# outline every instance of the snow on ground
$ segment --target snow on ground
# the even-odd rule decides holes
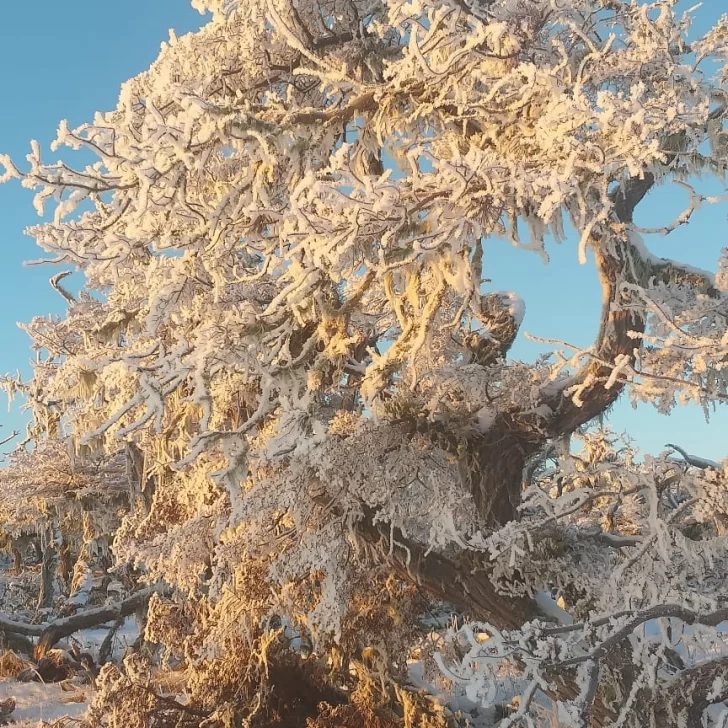
[[[60,683],[18,682],[13,679],[0,680],[0,701],[13,696],[16,701],[16,708],[11,717],[16,722],[12,723],[14,728],[35,728],[42,725],[41,721],[50,722],[63,718],[74,718],[80,716],[87,708],[93,689],[91,685],[82,685],[66,683],[64,690]],[[109,624],[75,633],[74,638],[82,651],[90,651],[96,659],[99,649],[111,626]],[[140,633],[135,617],[130,616],[117,632],[114,639],[113,656],[116,660],[121,659],[126,648],[132,644]],[[63,640],[58,646],[67,648],[67,641]]]
[[[136,617],[132,615],[126,619],[124,623],[117,631],[114,637],[112,660],[121,660],[127,648],[133,644],[139,635],[139,629]],[[73,635],[73,639],[80,647],[81,651],[89,651],[93,656],[95,660],[98,656],[98,652],[111,627],[111,623],[91,629],[82,630]]]
[[[75,717],[84,712],[87,706],[91,688],[87,685],[81,686],[73,686],[72,690],[64,691],[60,684],[51,683],[47,684],[33,682],[23,683],[12,680],[0,680],[0,700],[4,700],[9,697],[14,697],[16,701],[16,708],[12,715],[12,719],[19,722],[12,724],[17,728],[34,728],[41,721],[52,721],[64,717]]]

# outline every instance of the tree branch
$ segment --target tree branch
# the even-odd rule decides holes
[[[668,443],[664,447],[669,447],[681,455],[687,464],[700,469],[705,469],[710,468],[717,469],[721,468],[720,464],[714,461],[689,454],[682,448],[676,445]]]
[[[37,660],[44,656],[58,641],[80,630],[106,623],[132,614],[150,598],[155,589],[148,587],[133,594],[123,601],[112,605],[99,607],[60,619],[42,626],[38,642],[34,651],[34,658]]]
[[[673,726],[701,726],[703,713],[712,705],[728,700],[728,656],[704,662],[679,672],[669,681],[657,684],[654,688],[645,691],[635,703],[639,706],[627,725],[639,726],[648,725]]]
[[[63,271],[56,274],[49,279],[50,285],[70,304],[76,303],[75,297],[61,284],[61,280],[72,274],[72,271]]]
[[[578,393],[578,400],[564,395],[563,387],[557,397],[546,402],[559,413],[550,424],[552,435],[556,436],[571,432],[605,411],[617,398],[625,386],[624,382],[616,382],[608,390],[603,383],[609,380],[613,363],[620,357],[626,356],[630,364],[634,364],[646,323],[646,307],[625,307],[621,291],[624,283],[647,287],[651,278],[669,280],[677,273],[687,274],[689,279],[696,277],[695,273],[682,268],[676,263],[666,260],[657,262],[645,258],[642,251],[627,237],[626,228],[632,221],[635,209],[655,184],[655,176],[646,170],[642,176],[630,178],[609,195],[612,206],[612,220],[592,235],[591,243],[603,291],[603,300],[600,327],[593,348],[595,360],[584,366],[568,383],[569,390]],[[664,145],[666,152],[666,166],[673,164],[685,146],[685,133],[681,132],[667,138]],[[709,286],[707,293],[712,296],[718,295],[716,290]]]
[[[461,607],[474,617],[486,620],[500,629],[520,627],[524,622],[536,616],[538,611],[535,601],[527,598],[513,597],[499,593],[489,577],[484,555],[473,552],[465,552],[455,560],[433,551],[427,552],[423,546],[405,537],[400,530],[382,522],[375,523],[375,510],[365,506],[363,516],[354,526],[355,534],[365,547],[369,558],[376,563],[387,563],[398,576],[421,587],[430,595]]]
[[[39,637],[38,642],[34,651],[34,659],[40,659],[60,640],[80,630],[99,625],[128,616],[148,600],[155,589],[149,586],[134,593],[121,602],[88,610],[48,623],[30,624],[13,620],[0,614],[0,631],[10,635],[19,635],[27,637]]]

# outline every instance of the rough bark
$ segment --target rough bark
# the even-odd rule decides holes
[[[520,502],[523,470],[527,459],[537,448],[502,426],[494,427],[485,436],[473,438],[460,445],[459,473],[464,487],[472,495],[481,523],[488,528],[496,528],[504,525],[517,517],[517,508]]]
[[[463,553],[455,560],[434,552],[427,553],[422,546],[404,537],[399,529],[390,529],[387,524],[374,523],[374,511],[366,508],[364,517],[356,525],[356,533],[371,559],[378,563],[387,563],[397,575],[404,579],[415,583],[430,595],[461,607],[474,617],[486,619],[499,629],[514,628],[537,615],[536,603],[527,598],[512,597],[499,593],[490,578],[486,562],[482,555],[475,553]]]
[[[41,583],[38,604],[38,609],[47,609],[53,606],[53,602],[55,594],[55,579],[58,568],[58,552],[52,538],[49,538],[44,549],[41,570]]]
[[[17,575],[21,574],[23,570],[23,561],[22,554],[18,547],[14,544],[12,548],[13,562],[13,573]]]

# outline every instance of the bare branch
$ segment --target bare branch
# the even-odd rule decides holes
[[[688,453],[683,449],[677,445],[668,443],[664,446],[672,449],[680,454],[686,463],[694,467],[701,469],[713,468],[718,470],[721,468],[720,464],[715,461],[692,455]]]
[[[76,303],[76,299],[66,288],[61,285],[60,281],[72,274],[72,271],[62,271],[50,278],[49,282],[52,287],[70,304]]]
[[[34,651],[34,658],[39,659],[60,640],[82,629],[100,625],[132,614],[136,609],[147,601],[155,590],[154,588],[146,588],[138,591],[118,603],[88,610],[48,623],[30,624],[16,621],[0,614],[0,631],[7,633],[39,638]]]

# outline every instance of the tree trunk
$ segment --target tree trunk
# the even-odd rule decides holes
[[[55,581],[58,568],[58,552],[52,539],[49,538],[43,553],[41,572],[41,586],[38,601],[38,609],[46,609],[52,607],[55,594]]]
[[[70,545],[64,537],[64,539],[60,549],[60,575],[65,585],[70,585],[73,573],[73,565],[71,549]]]
[[[32,543],[34,558],[34,565],[41,563],[43,558],[43,550],[42,545],[40,539],[36,538],[37,539],[33,539]]]
[[[62,537],[58,521],[54,519],[47,529],[43,538],[44,544],[41,572],[41,585],[38,603],[38,609],[46,609],[52,607],[57,592],[59,571],[59,548],[62,544]]]
[[[75,609],[86,605],[89,600],[93,581],[93,573],[89,564],[85,548],[83,548],[74,567],[67,604]]]
[[[520,503],[524,470],[527,460],[542,447],[546,439],[543,435],[532,437],[529,433],[520,431],[522,423],[513,421],[509,415],[505,414],[497,417],[492,427],[484,434],[459,443],[458,449],[460,454],[458,467],[463,486],[472,496],[483,527],[490,529],[501,527],[518,518],[518,507]]]
[[[13,563],[13,573],[17,575],[21,574],[23,570],[23,560],[21,551],[14,542],[12,547]]]

